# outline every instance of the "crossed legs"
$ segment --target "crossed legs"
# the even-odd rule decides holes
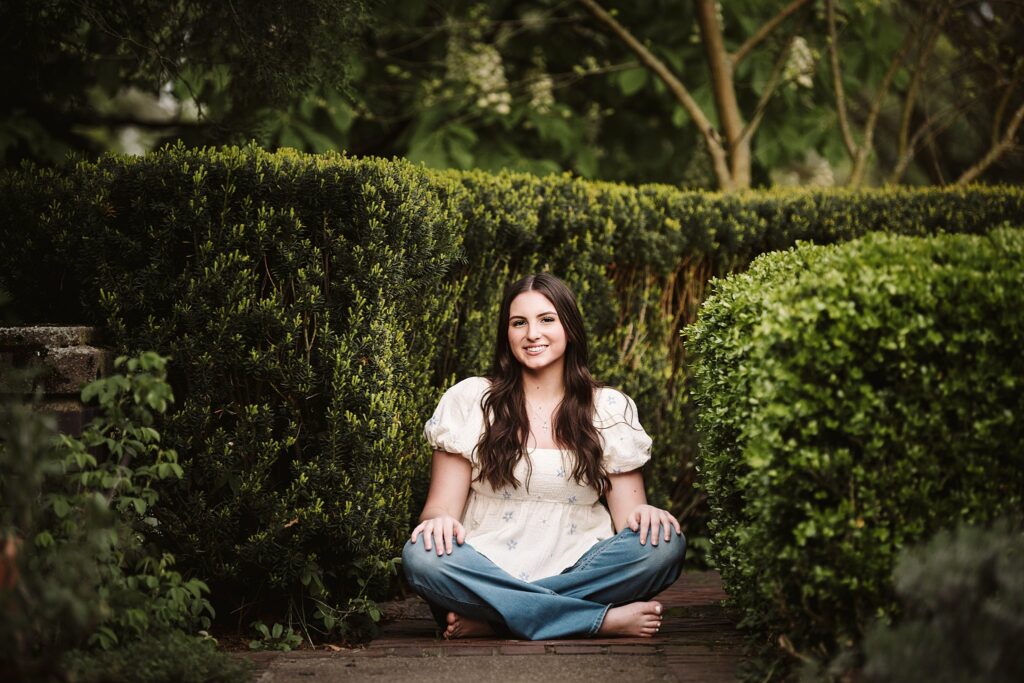
[[[660,621],[660,605],[645,602],[676,580],[680,572],[685,551],[685,536],[674,535],[671,542],[640,545],[638,533],[626,528],[618,534],[595,545],[576,564],[557,575],[530,582],[514,578],[466,543],[454,546],[452,554],[440,556],[418,544],[406,543],[403,553],[403,567],[410,586],[429,602],[437,617],[451,612],[466,620],[467,625],[487,624],[497,632],[509,632],[516,637],[534,640],[606,633],[645,633],[655,620]]]

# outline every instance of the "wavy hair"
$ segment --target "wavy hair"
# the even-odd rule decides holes
[[[515,466],[527,451],[529,427],[521,365],[514,355],[508,340],[511,301],[522,292],[538,291],[552,302],[566,334],[567,341],[564,359],[564,396],[554,415],[554,440],[559,447],[574,453],[573,479],[579,484],[593,486],[601,496],[612,486],[603,464],[603,449],[601,439],[593,420],[595,412],[594,390],[602,385],[593,379],[588,367],[588,346],[582,318],[574,295],[562,280],[546,272],[525,277],[506,287],[498,318],[492,366],[488,375],[490,388],[483,398],[484,432],[477,445],[480,467],[477,481],[487,481],[496,490],[507,485],[517,488],[519,484],[514,475]],[[532,467],[528,460],[527,489]]]

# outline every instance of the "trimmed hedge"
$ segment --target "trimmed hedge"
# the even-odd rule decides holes
[[[422,415],[432,409],[429,386],[434,338],[452,316],[453,296],[442,278],[459,252],[448,203],[439,199],[423,171],[408,164],[266,153],[254,149],[190,150],[179,148],[142,158],[110,156],[66,171],[29,172],[5,176],[2,201],[22,224],[4,230],[8,267],[21,276],[6,283],[19,304],[58,302],[104,326],[118,351],[152,347],[173,358],[171,379],[180,404],[161,426],[167,444],[183,456],[184,484],[166,489],[156,534],[185,567],[208,579],[223,615],[255,602],[262,611],[283,611],[282,599],[306,610],[309,625],[328,632],[354,613],[370,612],[367,595],[389,584],[407,527],[411,485],[420,467]],[[59,296],[58,277],[80,294],[78,302]],[[11,243],[29,225],[31,242]]]
[[[209,579],[221,612],[268,597],[321,599],[324,626],[368,605],[363,599],[385,584],[400,543],[426,492],[429,453],[419,429],[443,388],[488,366],[495,312],[504,283],[533,270],[553,270],[577,291],[593,343],[594,374],[635,397],[645,426],[655,437],[654,462],[647,474],[650,499],[683,515],[691,538],[703,533],[702,495],[692,489],[695,442],[686,360],[677,330],[695,318],[708,279],[746,266],[756,254],[807,239],[831,243],[883,226],[907,234],[953,231],[982,232],[1007,219],[1024,223],[1024,189],[1008,188],[752,193],[734,196],[589,182],[566,176],[433,172],[399,161],[264,152],[254,147],[199,150],[174,147],[139,158],[110,156],[61,170],[24,169],[0,173],[0,289],[8,289],[20,320],[104,325],[119,354],[150,348],[172,357],[171,380],[180,403],[161,429],[186,465],[186,483],[165,494],[176,514],[161,518],[162,540],[186,567]]]
[[[946,235],[923,239],[873,234],[847,244],[827,247],[808,245],[758,258],[746,273],[715,282],[697,323],[687,330],[687,348],[696,355],[694,394],[700,413],[700,477],[709,499],[713,554],[744,621],[765,636],[765,642],[788,642],[797,655],[822,662],[860,641],[867,623],[897,609],[890,577],[899,548],[963,521],[982,523],[1024,508],[1024,323],[1024,231],[1003,228],[982,236]]]

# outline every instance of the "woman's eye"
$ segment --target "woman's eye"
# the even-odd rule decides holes
[[[547,317],[542,319],[545,322],[554,322],[554,318],[550,317]]]

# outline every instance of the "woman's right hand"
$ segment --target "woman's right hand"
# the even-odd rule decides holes
[[[411,534],[411,543],[415,544],[418,534],[423,533],[424,550],[436,549],[437,555],[451,554],[453,547],[453,535],[459,546],[464,543],[466,535],[466,529],[459,520],[446,514],[424,520],[414,528]]]

